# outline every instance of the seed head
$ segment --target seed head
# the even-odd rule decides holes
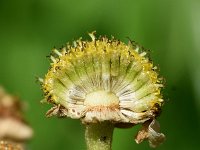
[[[96,39],[93,32],[91,35],[92,41],[88,41],[78,40],[74,42],[73,46],[68,45],[59,51],[57,49],[53,49],[54,54],[50,57],[52,61],[51,67],[45,77],[42,81],[42,85],[46,101],[53,104],[55,106],[47,112],[47,116],[56,115],[61,116],[65,116],[80,120],[84,123],[95,123],[105,121],[109,121],[117,125],[121,123],[129,125],[133,124],[143,123],[150,120],[154,120],[159,113],[163,102],[162,96],[160,92],[162,86],[162,82],[158,75],[152,62],[150,62],[149,58],[145,57],[146,53],[143,48],[130,41],[128,45],[114,38],[110,39],[103,37]]]

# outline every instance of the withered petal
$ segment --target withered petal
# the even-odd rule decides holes
[[[164,142],[165,140],[165,135],[162,133],[160,133],[160,126],[158,122],[154,118],[152,121],[148,121],[144,123],[141,129],[137,134],[135,138],[136,143],[138,143],[138,144],[142,142],[142,141],[147,139],[149,142],[150,147],[154,148],[158,146]]]

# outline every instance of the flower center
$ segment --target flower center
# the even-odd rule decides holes
[[[87,106],[109,106],[113,104],[114,105],[120,104],[119,103],[119,99],[114,93],[101,90],[93,92],[92,92],[86,95],[86,98],[84,104]]]

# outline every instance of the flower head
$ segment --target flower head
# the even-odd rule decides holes
[[[18,146],[20,146],[24,147],[22,145],[33,136],[33,130],[26,122],[22,113],[22,108],[23,110],[22,104],[18,98],[9,94],[0,86],[0,149],[13,149],[19,150],[23,149]]]
[[[76,119],[80,119],[84,123],[94,123],[106,121],[109,121],[116,125],[120,123],[127,124],[133,124],[143,123],[149,120],[152,120],[159,114],[163,101],[160,91],[162,86],[161,79],[159,78],[154,66],[146,56],[145,58],[146,52],[141,47],[136,44],[130,42],[128,45],[118,40],[102,37],[97,40],[92,32],[90,35],[93,41],[85,41],[79,40],[75,41],[73,46],[67,45],[69,46],[63,48],[59,51],[53,48],[53,52],[59,57],[51,56],[52,64],[42,83],[43,91],[44,91],[47,102],[54,104],[54,107],[47,112],[48,116],[54,115],[70,117]]]

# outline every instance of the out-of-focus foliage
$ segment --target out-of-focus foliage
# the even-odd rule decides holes
[[[151,56],[155,63],[159,66],[161,74],[166,79],[165,90],[164,92],[166,103],[160,118],[161,130],[166,134],[167,138],[166,142],[157,149],[164,150],[174,149],[189,150],[196,150],[199,146],[200,122],[200,49],[200,0],[93,0],[8,0],[0,0],[0,84],[4,86],[7,90],[21,97],[29,105],[26,116],[28,121],[33,127],[35,131],[34,139],[28,143],[28,148],[34,150],[46,149],[50,150],[61,149],[71,149],[81,150],[86,149],[84,141],[84,128],[78,120],[51,118],[45,118],[44,114],[50,106],[46,105],[42,105],[38,102],[43,98],[39,84],[35,83],[35,76],[44,76],[49,66],[49,61],[46,57],[54,46],[58,48],[67,42],[82,37],[88,39],[87,33],[96,30],[98,35],[112,35],[127,43],[128,37],[138,42],[146,48],[150,50]],[[122,150],[135,149],[139,150],[148,149],[148,144],[144,143],[137,145],[134,141],[134,136],[139,126],[125,130],[115,129],[113,148],[115,150]]]

